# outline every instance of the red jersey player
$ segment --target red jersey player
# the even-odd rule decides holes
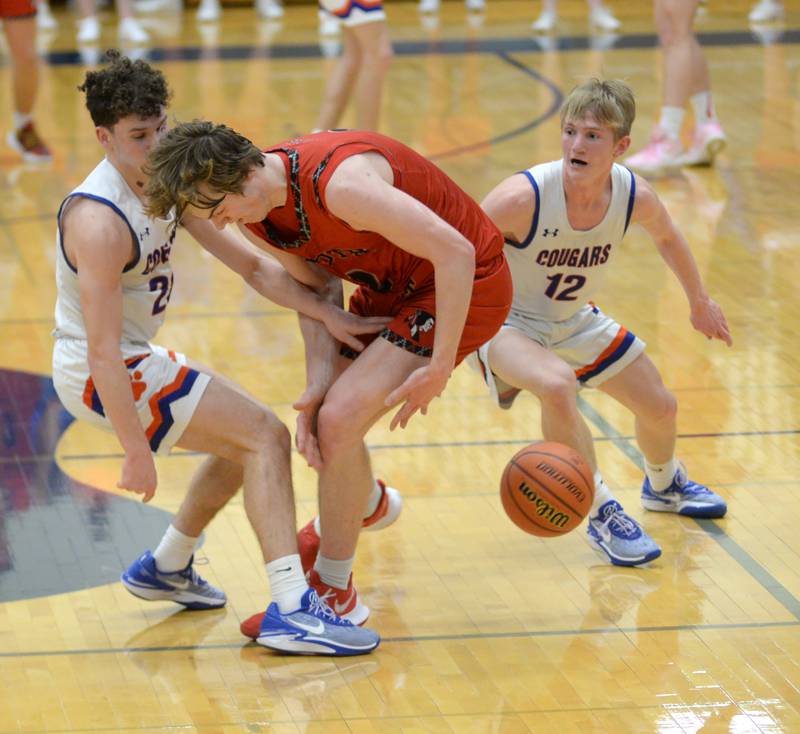
[[[383,528],[396,518],[401,504],[399,495],[374,481],[364,439],[369,428],[393,406],[401,404],[390,425],[404,427],[417,410],[425,413],[431,400],[442,392],[455,365],[495,334],[506,318],[513,290],[503,251],[503,236],[478,205],[435,165],[397,140],[364,131],[330,131],[292,139],[263,151],[226,126],[196,121],[173,128],[150,157],[151,177],[148,192],[152,215],[160,216],[176,205],[179,216],[209,219],[219,228],[237,222],[252,242],[272,253],[297,280],[332,298],[341,299],[341,278],[358,285],[349,306],[357,314],[394,317],[387,327],[359,354],[343,349],[311,320],[301,318],[307,360],[307,389],[294,406],[299,410],[296,439],[299,450],[319,472],[320,518],[300,531],[301,554],[312,584],[340,615],[359,625],[369,614],[352,585],[352,564],[361,525]]]

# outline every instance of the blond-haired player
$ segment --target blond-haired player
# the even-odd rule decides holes
[[[599,471],[589,430],[577,408],[578,387],[596,387],[634,412],[637,440],[645,460],[646,476],[641,494],[644,508],[697,517],[722,517],[727,503],[711,490],[690,480],[675,456],[677,403],[666,388],[642,341],[591,303],[602,291],[609,269],[617,264],[623,238],[630,225],[637,222],[649,233],[664,260],[679,280],[690,304],[692,326],[706,336],[732,344],[723,311],[706,291],[687,242],[648,183],[617,163],[628,149],[635,112],[634,94],[625,82],[592,80],[574,88],[561,109],[562,159],[532,167],[501,182],[481,204],[506,237],[505,253],[511,267],[514,290],[511,312],[501,331],[477,353],[483,373],[501,407],[509,407],[520,390],[528,390],[541,400],[543,437],[572,446],[588,459],[595,474],[596,493],[588,524],[589,540],[616,565],[639,565],[660,556],[661,550],[611,494]]]

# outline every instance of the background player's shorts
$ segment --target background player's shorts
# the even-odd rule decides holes
[[[169,351],[158,345],[125,345],[123,352],[139,417],[153,452],[167,455],[182,436],[210,380],[209,376],[186,366],[186,357],[182,354]],[[83,420],[106,430],[114,430],[106,415],[88,368],[86,341],[60,338],[56,340],[53,358],[53,382],[61,402],[76,419]]]
[[[342,21],[345,26],[350,27],[386,19],[382,0],[320,0],[321,7]]]
[[[631,332],[603,313],[594,305],[586,304],[571,318],[561,322],[554,322],[533,318],[512,309],[501,330],[515,329],[563,359],[575,372],[576,378],[581,386],[597,387],[610,378],[618,374],[644,352],[646,344]],[[488,355],[489,343],[479,349],[477,356],[481,372],[486,380],[493,398],[497,401],[498,387],[495,383],[494,376],[488,368]]]
[[[33,0],[0,0],[0,18],[5,19],[31,17],[36,16],[36,7]]]
[[[400,294],[382,294],[361,286],[354,292],[349,303],[349,311],[362,316],[394,316],[393,321],[377,335],[360,335],[359,339],[367,345],[378,336],[406,350],[424,357],[432,357],[435,331],[435,289],[432,281],[407,296]],[[497,263],[486,276],[475,280],[469,310],[457,353],[456,364],[496,334],[506,319],[512,298],[512,284],[509,268],[504,258],[498,258]],[[341,353],[354,359],[359,354],[345,347]]]

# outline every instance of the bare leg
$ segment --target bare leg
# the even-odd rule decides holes
[[[515,329],[504,329],[493,339],[489,349],[489,359],[492,371],[510,385],[528,390],[539,398],[541,405],[542,432],[545,439],[562,443],[575,449],[585,458],[594,474],[597,470],[597,461],[591,434],[577,407],[577,393],[575,373],[561,358]]]
[[[664,82],[663,105],[673,107],[684,107],[695,86],[695,75],[701,78],[703,72],[695,69],[699,57],[705,66],[705,60],[696,38],[692,31],[692,23],[699,0],[655,0],[655,21],[663,52]],[[708,75],[706,65],[705,70],[706,80]]]
[[[316,129],[324,130],[336,127],[348,102],[362,63],[361,50],[355,36],[351,30],[345,27],[343,31],[343,49],[342,54],[333,72],[326,85],[322,104],[316,125]]]
[[[600,389],[634,412],[637,442],[646,460],[653,465],[666,463],[672,459],[675,451],[676,433],[677,402],[671,392],[666,389],[654,364],[646,355],[642,355],[620,373],[603,384]]]
[[[383,20],[356,26],[347,30],[354,34],[360,47],[361,60],[355,92],[356,124],[359,129],[376,130],[379,122],[384,78],[393,59],[393,51],[386,21]]]
[[[39,62],[36,50],[36,26],[34,17],[6,18],[3,23],[9,50],[12,61],[12,82],[15,111],[24,115],[32,114],[38,88],[39,70]]]
[[[353,558],[365,508],[374,483],[368,456],[363,440],[368,430],[387,409],[384,404],[385,397],[415,369],[425,364],[427,360],[377,338],[342,374],[328,392],[318,417],[318,438],[324,464],[320,472],[320,519],[322,530],[320,554],[335,561]]]

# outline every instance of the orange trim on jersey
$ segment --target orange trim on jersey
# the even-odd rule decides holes
[[[177,359],[176,354],[173,350],[168,350],[168,355],[169,357],[172,361],[177,363]]]
[[[584,375],[594,370],[605,360],[614,353],[624,340],[629,331],[624,327],[620,327],[620,330],[614,339],[609,345],[598,357],[592,364],[579,369],[575,370],[576,378],[580,379]]]
[[[165,386],[151,397],[148,402],[151,412],[153,416],[153,420],[146,430],[146,435],[149,441],[163,424],[165,419],[158,402],[181,389],[185,380],[191,371],[187,366],[181,366],[174,381],[168,385]]]

